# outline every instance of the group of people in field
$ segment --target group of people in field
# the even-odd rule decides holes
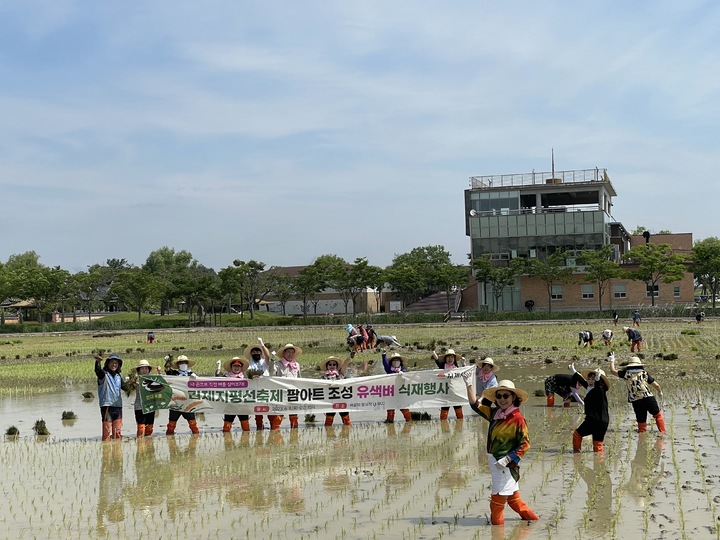
[[[521,498],[519,488],[520,462],[530,447],[527,425],[519,407],[528,400],[529,394],[508,379],[498,381],[497,374],[500,368],[491,357],[476,361],[475,369],[462,372],[471,409],[489,422],[486,448],[491,477],[490,521],[494,525],[503,525],[505,505],[516,512],[522,520],[535,521],[538,517]],[[584,419],[572,432],[572,452],[580,452],[584,437],[591,437],[593,452],[604,453],[603,442],[609,425],[608,398],[611,382],[604,370],[598,367],[578,371],[572,363],[569,374],[557,374],[545,379],[546,406],[554,407],[554,394],[561,395],[565,406],[578,401],[584,408]],[[299,359],[303,348],[289,343],[271,354],[260,338],[259,344],[246,347],[243,356],[217,362],[215,375],[234,378],[283,377],[301,377]],[[661,386],[646,370],[640,358],[634,355],[624,366],[616,366],[615,354],[611,352],[607,357],[610,373],[625,381],[628,401],[633,406],[639,433],[647,431],[647,415],[652,416],[660,433],[666,432],[662,410],[654,392],[662,398]],[[102,439],[120,438],[122,425],[122,391],[127,389],[127,381],[121,376],[122,360],[118,355],[112,354],[105,359],[96,355],[95,362],[102,422]],[[323,379],[335,380],[347,377],[350,364],[356,353],[353,348],[346,359],[331,355],[319,364]],[[438,369],[454,370],[468,365],[465,359],[452,348],[440,354],[433,350],[432,358]],[[174,359],[167,356],[164,370],[167,375],[197,377],[191,369],[195,363],[184,354]],[[152,435],[155,413],[143,413],[138,395],[134,404],[138,438]],[[390,355],[382,348],[382,365],[387,374],[406,372],[408,358],[397,352]],[[166,435],[173,435],[178,421],[183,416],[193,434],[200,433],[194,414],[170,409]],[[270,430],[280,430],[284,415],[255,415],[256,430],[266,429],[265,417]],[[153,369],[147,360],[142,360],[133,368],[137,376],[149,375]],[[236,415],[224,415],[222,432],[230,432]],[[250,419],[248,415],[237,415],[242,431],[250,431]],[[455,418],[461,421],[464,417],[462,405],[452,405]],[[447,422],[451,406],[440,408],[440,421]],[[349,412],[339,412],[343,426],[351,425]],[[289,414],[290,429],[298,429],[298,416]],[[386,411],[385,423],[395,422],[395,409]],[[324,426],[332,426],[336,413],[326,413]],[[405,421],[413,421],[409,409],[400,409]],[[592,342],[592,334],[588,335],[580,333],[581,343],[586,336]]]

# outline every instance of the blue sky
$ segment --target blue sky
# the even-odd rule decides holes
[[[268,266],[309,264],[320,254],[336,254],[350,261],[360,256],[381,267],[390,264],[394,256],[420,246],[443,244],[457,263],[465,263],[470,241],[464,234],[463,197],[470,176],[550,170],[553,147],[556,170],[606,168],[617,192],[613,216],[630,230],[641,224],[653,231],[693,232],[695,240],[720,235],[718,212],[720,123],[720,3],[699,1],[579,2],[334,2],[156,1],[143,3],[52,0],[0,1],[0,193],[3,229],[0,259],[34,249],[43,264],[77,271],[115,257],[140,266],[150,252],[164,246],[190,251],[203,265],[219,270],[237,259],[264,261]]]

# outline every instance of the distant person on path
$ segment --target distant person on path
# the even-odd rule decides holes
[[[612,315],[613,323],[614,327],[618,325],[619,317],[617,310],[613,310]]]
[[[186,412],[178,410],[170,409],[168,423],[166,429],[166,435],[174,435],[177,423],[180,417],[186,418],[187,422],[192,434],[199,434],[199,429],[197,425],[196,415],[192,412]],[[165,370],[167,375],[176,376],[182,376],[196,378],[197,376],[190,368],[195,365],[195,361],[190,359],[185,355],[179,355],[177,359],[171,362],[170,367]]]
[[[563,398],[563,406],[567,408],[573,400],[582,404],[584,403],[577,390],[576,384],[572,380],[572,375],[564,374],[556,374],[548,377],[544,380],[546,399],[546,407],[554,407],[554,395],[557,394]]]
[[[587,349],[588,345],[592,346],[594,341],[593,339],[593,335],[592,331],[587,330],[585,331],[580,331],[578,335],[578,341],[577,346],[583,345]]]
[[[651,414],[655,420],[658,430],[662,433],[667,432],[662,411],[650,387],[656,390],[662,399],[662,390],[658,382],[646,371],[642,362],[637,356],[630,357],[630,362],[618,370],[615,365],[615,355],[611,352],[608,358],[610,365],[610,372],[625,380],[628,393],[628,401],[632,406],[635,413],[638,426],[638,433],[647,432],[647,413]]]
[[[450,370],[460,367],[458,360],[458,357],[453,349],[448,349],[445,354],[440,358],[434,350],[431,356],[439,369]],[[462,405],[453,405],[453,407],[456,419],[461,420],[464,418],[462,407]],[[445,422],[448,418],[450,406],[445,407],[441,407],[440,414],[440,420]],[[464,365],[464,358],[461,358],[462,365]]]
[[[605,329],[602,333],[602,337],[604,341],[604,345],[607,346],[611,346],[614,335],[613,331],[609,329]]]
[[[574,364],[570,364],[570,368],[572,372],[573,382],[582,386],[587,389],[584,400],[584,408],[585,418],[572,435],[572,444],[574,453],[580,452],[583,438],[591,434],[593,443],[593,452],[603,453],[604,438],[609,425],[609,418],[607,392],[610,388],[610,382],[602,369],[587,369],[581,373],[576,370]]]
[[[630,352],[636,352],[636,348],[638,353],[641,352],[643,340],[642,335],[640,331],[633,328],[627,327],[623,327],[623,331],[627,334],[628,339],[631,343]]]
[[[468,399],[471,407],[476,413],[489,421],[486,450],[492,481],[490,507],[492,525],[504,525],[504,509],[506,502],[523,520],[534,521],[540,519],[521,498],[519,491],[519,466],[522,458],[530,447],[527,424],[519,408],[528,398],[528,393],[516,387],[511,380],[502,380],[497,387],[486,390],[482,393],[482,401],[478,399],[470,377],[465,380]]]
[[[640,326],[641,320],[641,316],[639,310],[635,309],[632,313],[631,315],[632,323],[633,327],[637,326],[638,327]]]
[[[101,355],[95,354],[94,370],[97,378],[99,403],[102,421],[102,440],[107,441],[111,439],[120,439],[122,427],[122,391],[127,388],[122,379],[121,373],[122,361],[117,354],[110,354],[107,359],[103,359]],[[104,360],[104,366],[100,366]]]

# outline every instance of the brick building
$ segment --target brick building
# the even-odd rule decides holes
[[[506,265],[514,258],[543,258],[559,249],[566,254],[566,266],[577,268],[570,283],[553,286],[551,300],[553,310],[598,310],[598,285],[585,279],[584,268],[577,264],[577,258],[583,251],[594,251],[606,245],[612,245],[612,256],[617,263],[631,247],[647,242],[645,236],[630,236],[622,224],[612,217],[613,199],[617,194],[605,169],[594,169],[470,177],[470,189],[465,190],[466,235],[470,237],[472,259],[488,254],[495,265]],[[548,295],[546,286],[539,278],[523,275],[511,286],[504,289],[498,309],[502,311],[516,311],[524,308],[526,300],[533,300],[536,309],[548,309]],[[644,282],[626,279],[616,279],[611,282],[602,299],[603,309],[634,307],[651,304],[652,298]],[[655,292],[655,304],[669,305],[692,303],[694,295],[694,280],[691,272],[687,272],[682,280],[668,284],[660,283]],[[653,235],[648,241],[670,244],[675,252],[689,254],[692,247],[692,233]],[[494,309],[494,299],[489,286],[481,283],[477,288],[478,305]]]

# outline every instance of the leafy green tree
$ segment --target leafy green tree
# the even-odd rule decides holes
[[[69,273],[58,266],[51,268],[42,265],[38,265],[37,267],[31,270],[27,268],[18,271],[14,273],[14,284],[13,289],[19,292],[22,297],[26,299],[33,299],[38,313],[38,322],[45,325],[45,315],[51,311],[55,306],[65,282],[68,279]]]
[[[106,273],[97,265],[86,272],[79,272],[73,276],[74,286],[77,291],[81,304],[84,304],[88,316],[91,320],[96,302],[105,295],[108,287]]]
[[[172,248],[165,246],[150,253],[142,268],[151,273],[157,281],[158,287],[158,293],[161,299],[161,315],[167,313],[171,308],[175,300],[182,297],[183,293],[177,286],[188,277],[190,267],[199,265],[190,252],[183,250],[177,252]]]
[[[288,274],[282,271],[277,267],[271,267],[268,271],[269,287],[271,287],[273,295],[277,299],[280,304],[283,315],[286,315],[286,305],[288,301],[290,301],[294,294],[293,285],[293,278]]]
[[[716,297],[720,292],[720,240],[716,237],[710,237],[694,243],[691,254],[692,263],[691,267],[697,281],[712,297],[712,306],[714,311],[716,308]]]
[[[552,313],[552,290],[555,285],[563,283],[568,283],[572,280],[573,268],[566,266],[565,255],[564,251],[556,251],[547,255],[544,260],[539,259],[531,259],[529,262],[529,274],[537,277],[544,283],[547,292],[548,306],[548,313]]]
[[[141,319],[143,311],[154,297],[157,290],[155,279],[151,273],[141,268],[131,267],[133,268],[127,268],[117,274],[115,279],[112,285],[112,289],[119,298],[132,309],[136,311],[138,315],[138,320]]]
[[[682,279],[686,270],[686,257],[680,254],[674,253],[670,244],[665,243],[657,244],[650,243],[643,245],[635,246],[623,255],[623,260],[631,264],[638,265],[635,269],[627,271],[627,275],[632,279],[644,282],[651,293],[651,304],[655,306],[655,298],[654,289],[660,282],[669,283]]]
[[[455,268],[450,259],[450,253],[441,245],[414,248],[408,253],[395,256],[390,266],[385,269],[387,281],[398,292],[405,304],[409,304],[440,290],[449,290],[448,282],[461,281],[460,274]],[[459,282],[453,285],[461,285]]]
[[[250,320],[254,319],[254,314],[256,303],[262,300],[271,292],[272,288],[270,277],[265,271],[265,263],[260,262],[253,260],[246,262],[240,260],[236,260],[232,263],[238,270],[240,283],[242,284],[240,294],[249,307],[250,315]]]
[[[602,311],[603,307],[602,299],[613,278],[619,277],[622,273],[621,266],[612,259],[612,247],[609,245],[604,245],[599,250],[582,252],[578,258],[578,262],[585,267],[587,274],[587,280],[596,283],[598,287],[598,294],[599,310]]]
[[[292,283],[295,296],[301,300],[303,305],[303,317],[305,320],[308,310],[308,303],[313,296],[317,294],[325,288],[325,282],[318,268],[314,265],[309,265],[299,271],[298,275],[294,278]]]
[[[505,288],[514,284],[516,280],[522,273],[525,265],[522,259],[512,259],[507,266],[494,266],[489,255],[484,255],[473,260],[471,265],[477,281],[484,283],[491,286],[494,302],[494,309],[497,313],[499,309],[499,303]]]

